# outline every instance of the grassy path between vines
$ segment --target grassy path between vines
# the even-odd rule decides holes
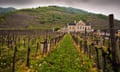
[[[44,58],[42,58],[39,60],[34,64],[33,65],[33,69],[38,72],[95,72],[97,71],[93,70],[92,65],[93,65],[93,61],[92,59],[90,60],[87,56],[83,54],[78,51],[77,50],[75,47],[75,45],[74,45],[71,37],[70,34],[66,34],[64,38],[62,40],[59,45],[55,50],[50,53],[50,55]]]

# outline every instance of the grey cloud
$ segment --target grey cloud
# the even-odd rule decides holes
[[[39,5],[50,4],[57,4],[71,6],[82,6],[80,5],[85,6],[91,6],[98,7],[98,6],[102,7],[106,7],[107,5],[107,7],[111,6],[116,7],[120,7],[120,0],[0,0],[0,6],[11,6],[20,7],[24,8],[22,7],[33,6]]]
[[[5,5],[19,5],[32,4],[40,4],[49,3],[47,4],[52,3],[64,3],[69,5],[71,4],[75,4],[78,3],[76,4],[82,3],[86,3],[97,4],[95,5],[100,4],[119,4],[120,2],[120,0],[0,0],[0,4]]]
[[[20,5],[25,4],[29,4],[33,2],[33,0],[0,0],[0,4],[6,5],[9,4],[15,4],[16,6],[16,4]]]
[[[120,11],[120,7],[119,9],[120,5],[120,0],[0,0],[0,6],[4,7],[7,6],[11,6],[19,8],[33,7],[33,6],[37,7],[35,6],[46,5],[50,5],[48,4],[54,5],[52,4],[67,6],[78,8],[83,9],[94,12],[94,11],[96,12],[100,12],[106,14],[111,13],[115,13],[118,19],[119,18],[120,20],[120,15],[119,17]]]

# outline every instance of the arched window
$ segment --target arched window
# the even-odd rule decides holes
[[[83,28],[84,30],[84,25]]]
[[[71,28],[74,29],[74,27]]]
[[[81,26],[79,26],[79,29],[81,29]]]
[[[71,27],[68,28],[71,29]]]

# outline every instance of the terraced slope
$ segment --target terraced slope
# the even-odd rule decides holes
[[[107,16],[100,14],[89,13],[89,12],[82,10],[69,7],[50,6],[46,7],[44,7],[32,8],[16,10],[12,12],[10,12],[6,14],[0,14],[0,29],[3,30],[15,29],[16,30],[21,29],[19,30],[24,29],[45,29],[45,30],[56,28],[60,28],[66,26],[68,25],[66,24],[73,22],[75,19],[78,23],[79,20],[82,20],[86,22],[90,22],[93,28],[95,29],[99,29],[103,30],[105,29],[109,29],[109,23],[108,19],[109,20]],[[115,20],[116,29],[120,29],[120,22],[119,20]]]

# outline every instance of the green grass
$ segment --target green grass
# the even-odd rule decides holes
[[[90,71],[92,67],[93,60],[90,60],[87,56],[83,54],[78,52],[73,43],[72,40],[71,36],[70,36],[68,33],[60,43],[59,45],[48,57],[44,58],[41,59],[37,61],[37,62],[33,64],[33,69],[37,71],[38,72],[90,72]]]

